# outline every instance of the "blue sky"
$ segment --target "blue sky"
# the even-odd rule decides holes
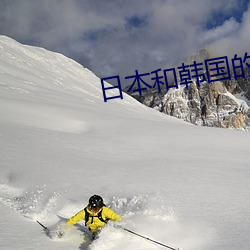
[[[208,20],[206,24],[206,28],[209,29],[215,28],[223,24],[225,20],[227,20],[233,17],[238,23],[242,22],[242,18],[244,13],[248,8],[249,1],[247,0],[239,0],[236,7],[231,9],[229,12],[224,12],[223,9],[224,8],[216,10],[211,13],[211,17]]]
[[[232,56],[237,53],[242,56],[244,52],[250,51],[250,17],[249,0],[135,0],[52,0],[36,1],[30,0],[14,1],[0,0],[0,34],[9,36],[20,42],[38,46],[62,53],[76,60],[99,76],[104,77],[120,75],[124,87],[130,83],[125,81],[125,76],[133,75],[137,69],[140,73],[150,72],[160,68],[175,67],[182,63],[186,57],[191,55],[201,48],[209,48],[213,55],[224,56]]]

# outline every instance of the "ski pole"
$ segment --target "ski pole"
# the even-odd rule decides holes
[[[121,228],[124,230],[130,233],[145,239],[149,241],[153,242],[157,244],[172,250],[181,250],[178,248],[174,248],[166,245],[162,243],[156,241],[144,236],[130,230],[125,228]]]
[[[45,229],[43,230],[47,230],[49,229],[37,220],[37,223],[40,225]]]

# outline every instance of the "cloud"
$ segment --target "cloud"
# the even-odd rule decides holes
[[[224,21],[224,23],[220,26],[215,27],[217,28],[213,28],[204,32],[202,35],[200,39],[200,43],[203,44],[211,44],[226,37],[232,36],[230,35],[233,34],[237,33],[240,28],[240,23],[238,23],[233,17],[228,20]]]
[[[234,12],[240,8],[237,0],[199,0],[179,0],[158,0],[154,1],[146,0],[135,0],[131,1],[117,0],[49,0],[39,1],[27,0],[17,1],[1,0],[0,5],[0,33],[10,36],[21,42],[37,45],[52,50],[60,52],[78,61],[101,77],[106,77],[114,75],[120,75],[123,85],[131,84],[123,78],[126,76],[133,75],[137,69],[141,74],[153,71],[159,68],[175,67],[179,63],[183,62],[185,58],[204,46],[213,48],[216,53],[222,53],[226,54],[240,46],[244,50],[250,47],[247,42],[250,36],[249,27],[249,11],[245,12],[241,22],[233,16]],[[222,15],[223,22],[218,24],[214,14],[216,12]],[[212,29],[205,28],[209,22],[214,24]]]
[[[244,13],[241,22],[236,22],[235,20],[231,20],[227,22],[224,22],[223,25],[217,28],[214,33],[217,33],[218,29],[225,33],[224,34],[223,36],[219,35],[217,39],[213,39],[214,41],[209,44],[210,49],[214,53],[218,55],[226,55],[230,57],[232,57],[236,54],[243,57],[244,53],[247,52],[250,54],[250,45],[249,41],[250,37],[250,25],[249,27],[250,19],[250,4],[248,8]],[[222,33],[218,32],[218,34]]]

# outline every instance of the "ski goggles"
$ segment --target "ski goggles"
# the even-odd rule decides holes
[[[96,212],[100,210],[102,208],[100,208],[96,206],[92,206],[90,205],[89,207],[91,211]]]

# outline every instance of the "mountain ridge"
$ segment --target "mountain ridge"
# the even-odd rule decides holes
[[[142,96],[139,96],[136,92],[132,92],[135,87],[128,93],[130,86],[128,86],[123,90],[137,100],[147,106],[155,109],[165,114],[176,117],[196,125],[215,127],[249,130],[250,126],[250,109],[248,105],[250,98],[250,79],[248,76],[245,78],[234,80],[235,79],[219,81],[213,78],[213,82],[209,83],[206,75],[206,71],[204,71],[205,77],[205,81],[200,83],[200,87],[195,79],[187,88],[179,85],[179,88],[172,88],[167,91],[165,86],[161,85],[161,94],[154,88],[143,92]],[[207,59],[211,59],[211,52],[206,49],[201,49],[201,50],[187,58],[186,57],[185,64],[193,63],[193,61],[200,63]],[[246,70],[246,74],[250,73],[250,70]]]

